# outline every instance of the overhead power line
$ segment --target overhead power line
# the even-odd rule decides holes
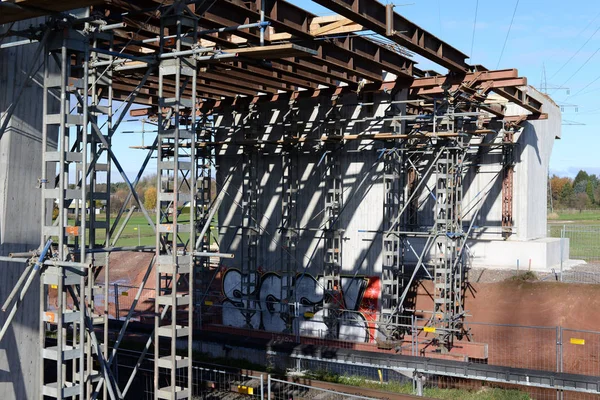
[[[479,0],[476,0],[475,15],[474,20],[472,37],[471,50],[469,56],[472,62],[473,55],[473,52],[475,36],[477,19],[478,14],[478,10]]]
[[[600,50],[600,48],[598,48],[572,75],[561,85],[558,87],[563,87],[567,83],[581,71],[589,62]]]
[[[564,69],[564,67],[568,65],[580,52],[589,42],[596,34],[600,29],[600,25],[589,37],[581,47],[563,64],[549,79],[551,79],[554,77]]]
[[[498,69],[504,53],[509,36],[511,31],[516,13],[518,8],[519,2],[521,0],[517,0],[512,17],[507,34],[504,43],[499,59],[497,64],[496,69]]]
[[[581,93],[586,89],[599,80],[600,80],[600,76],[599,76],[593,80],[580,90],[578,92],[571,96],[568,96],[567,99],[571,97],[573,97],[577,96]]]

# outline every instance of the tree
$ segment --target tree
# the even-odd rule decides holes
[[[588,181],[586,180],[581,180],[576,183],[574,183],[573,188],[575,194],[584,193],[586,193],[586,190]]]
[[[124,203],[127,197],[128,191],[124,189],[118,189],[115,193],[111,194],[110,202],[110,208],[111,212],[117,212],[120,210]]]
[[[574,204],[573,204],[575,208],[579,209],[581,213],[583,209],[587,208],[590,204],[590,200],[587,194],[585,193],[577,193],[575,196],[574,200]]]
[[[600,185],[596,187],[594,191],[594,200],[596,204],[600,204]]]
[[[157,174],[149,174],[151,175],[146,175],[142,177],[137,187],[141,188],[145,191],[148,187],[155,186],[156,186],[157,180]]]
[[[594,202],[594,190],[593,183],[591,179],[588,179],[586,187],[586,193],[588,196],[591,204],[592,203]]]
[[[148,187],[144,193],[145,200],[144,201],[144,206],[148,209],[155,209],[157,201],[157,191],[155,187],[151,186],[152,187]]]
[[[580,182],[587,182],[589,178],[589,175],[584,170],[580,170],[576,176],[573,182],[573,187],[577,186]]]
[[[142,188],[138,186],[136,189],[136,193],[139,199],[142,204],[145,204],[145,192],[147,188]],[[133,197],[133,195],[130,202],[130,207],[135,206],[133,205],[137,206],[137,203]]]
[[[560,193],[560,200],[563,205],[570,205],[574,192],[572,185],[568,182],[563,185],[563,186]]]
[[[550,179],[550,185],[552,198],[555,203],[563,203],[561,206],[565,206],[565,205],[562,200],[561,194],[564,186],[567,185],[572,187],[572,180],[567,177],[560,177],[553,175]]]

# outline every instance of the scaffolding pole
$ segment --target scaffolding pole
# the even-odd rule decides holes
[[[242,249],[243,255],[241,265],[241,288],[242,313],[246,327],[253,329],[253,318],[257,312],[256,288],[258,287],[258,257],[260,230],[258,219],[258,200],[260,195],[258,169],[259,165],[259,145],[244,146],[242,170],[243,177],[242,212]],[[262,128],[261,123],[260,113],[255,105],[251,104],[246,115],[241,121],[242,125],[241,129],[244,139],[253,141],[257,139]]]
[[[158,100],[159,106],[158,127],[156,234],[156,281],[154,347],[154,399],[183,399],[192,397],[192,370],[191,366],[192,348],[194,281],[193,277],[194,259],[192,254],[196,240],[196,184],[197,180],[196,157],[196,136],[193,123],[186,126],[182,119],[187,118],[191,121],[196,118],[197,63],[193,56],[181,53],[185,35],[196,44],[197,39],[198,17],[189,10],[184,1],[175,1],[160,17],[160,58],[158,86]],[[165,79],[173,79],[176,91],[172,97],[165,93]],[[185,342],[187,347],[178,354],[177,341]],[[170,317],[161,318],[161,312],[170,308]],[[170,40],[164,40],[168,32],[176,36]],[[185,96],[186,88],[190,88],[191,96]],[[166,373],[166,380],[161,379],[161,371]]]
[[[328,338],[338,338],[340,321],[343,304],[341,281],[343,232],[340,228],[340,214],[342,209],[343,193],[342,185],[343,181],[343,174],[339,154],[335,154],[339,148],[339,143],[327,141],[324,146],[324,155],[323,162],[325,170],[324,191],[325,220],[323,234],[324,239],[323,250],[323,279],[324,283],[323,296],[323,321],[326,327]],[[335,122],[327,125],[324,131],[326,136],[339,137],[343,134],[341,123],[337,122],[341,119],[336,102],[337,96],[332,99],[332,104],[326,115],[326,120]]]
[[[281,256],[283,264],[282,273],[280,301],[281,316],[286,325],[285,332],[292,333],[294,320],[296,313],[297,302],[295,298],[294,283],[298,267],[296,260],[299,237],[298,214],[298,193],[300,189],[299,174],[300,167],[299,151],[298,147],[293,141],[299,137],[298,116],[298,111],[295,100],[291,99],[289,103],[289,108],[284,117],[284,138],[290,139],[290,144],[284,147],[281,160],[282,164],[281,187],[282,211],[281,234],[282,241]]]

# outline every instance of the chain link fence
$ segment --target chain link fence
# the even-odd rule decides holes
[[[563,238],[569,239],[569,264],[563,261],[559,269],[556,273],[545,278],[547,280],[558,280],[567,283],[577,283],[600,284],[600,225],[566,224],[549,224],[548,229],[548,237]],[[561,260],[564,260],[563,254],[567,252],[561,248]]]
[[[467,320],[464,325],[465,333],[461,340],[455,340],[454,347],[450,353],[453,360],[548,371],[565,372],[600,376],[600,332],[585,331],[556,326],[534,326],[485,323]],[[436,357],[435,346],[430,346],[436,335],[426,327],[429,319],[403,316],[398,319],[397,329],[402,334],[400,339],[391,343],[383,342],[378,331],[382,329],[376,321],[369,321],[363,330],[367,330],[366,334],[360,334],[360,329],[355,329],[337,338],[332,338],[326,329],[312,329],[308,327],[301,327],[293,333],[280,333],[259,329],[250,331],[215,323],[198,324],[195,328],[248,335],[254,337],[301,344],[339,348],[351,348],[356,350],[418,356]],[[153,324],[154,289],[146,288],[137,296],[138,288],[114,284],[109,292],[109,318],[122,320],[129,314],[131,305],[135,305],[132,315],[133,320]],[[348,322],[340,319],[340,326]],[[220,306],[215,304],[210,307]]]
[[[593,376],[600,378],[600,332],[580,330],[563,327],[529,326],[473,322],[469,321],[465,325],[466,335],[460,340],[456,340],[450,352],[441,356],[446,359],[471,363],[482,363],[498,366]],[[408,355],[439,358],[432,343],[433,335],[426,328],[428,319],[411,318],[409,327],[403,326],[406,335],[391,348],[378,343],[357,343],[329,339],[325,331],[303,333],[299,336],[287,334],[247,331],[248,336],[263,334],[275,340],[334,348],[339,347],[363,351],[384,352],[394,355]],[[423,376],[423,385],[425,396],[435,397],[435,390],[457,390],[456,399],[482,391],[501,391],[511,399],[564,399],[575,400],[600,399],[598,395],[564,392],[539,388],[487,383],[465,378],[437,376]],[[383,391],[387,385],[396,388],[414,385],[412,377],[400,376],[394,371],[359,365],[325,363],[313,360],[291,362],[285,357],[275,363],[280,368],[289,368],[299,371],[315,373],[324,371],[334,376],[345,377],[345,381],[365,383],[381,382]],[[210,393],[227,391],[255,398],[264,398],[267,388],[253,376],[236,373],[214,367],[194,366],[194,393],[198,393],[199,398],[207,398]],[[286,381],[276,382],[272,387],[271,399],[307,398],[310,384],[300,381],[295,385]],[[142,383],[144,398],[152,398],[152,365],[146,365],[147,371],[141,370],[140,377],[147,375],[147,381]],[[319,399],[354,398],[346,394],[340,398],[324,390]],[[118,289],[114,293],[123,293]],[[229,329],[223,326],[225,333]],[[125,362],[124,371],[128,368]]]

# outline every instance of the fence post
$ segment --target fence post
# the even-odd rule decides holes
[[[558,326],[556,326],[556,372],[560,372],[560,327]]]
[[[419,318],[417,316],[413,316],[414,320],[412,328],[412,355],[416,357],[417,356],[419,356],[419,346],[418,333],[419,335],[418,328],[418,322]]]
[[[562,353],[563,347],[562,334],[562,327],[558,326],[556,328],[556,372],[563,372],[562,361],[563,360]],[[558,389],[557,392],[557,400],[562,400],[563,396],[562,390]]]
[[[416,396],[423,396],[423,382],[421,374],[415,371],[413,375],[413,388],[416,394]]]
[[[271,376],[272,375],[268,374],[267,385],[267,400],[270,400],[271,398]]]
[[[263,400],[264,400],[264,377],[262,373],[260,376],[260,399]]]
[[[119,311],[119,304],[118,287],[118,283],[115,283],[114,286],[114,294],[115,314],[115,318],[118,322],[120,320]]]
[[[564,281],[563,280],[563,270],[564,250],[564,246],[565,240],[564,242],[565,234],[566,224],[563,224],[563,228],[561,229],[560,250],[560,282]]]

